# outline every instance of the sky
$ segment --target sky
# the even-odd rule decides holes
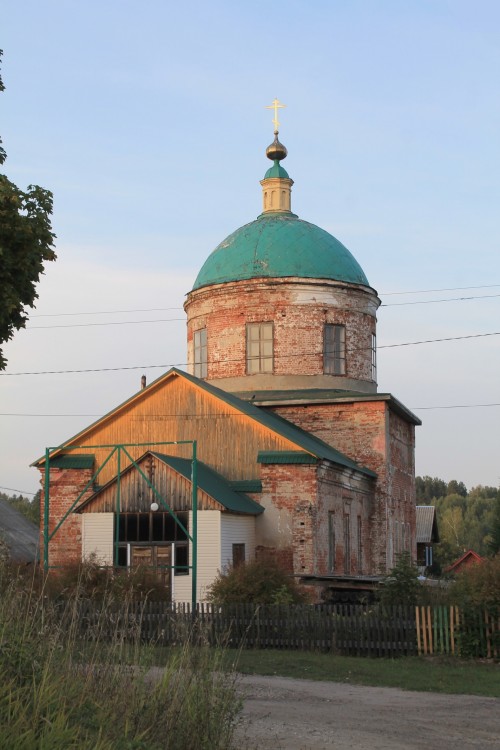
[[[53,191],[57,262],[49,264],[38,288],[39,298],[27,325],[4,348],[9,364],[0,378],[0,486],[26,493],[38,490],[38,472],[29,466],[49,446],[56,446],[138,391],[143,372],[149,382],[173,365],[184,368],[186,359],[185,297],[206,257],[226,236],[261,213],[261,180],[269,164],[264,151],[273,138],[272,112],[264,108],[277,96],[287,106],[280,114],[280,140],[289,148],[285,167],[293,179],[292,211],[332,233],[353,253],[383,302],[378,314],[378,388],[393,394],[424,421],[417,429],[416,473],[463,481],[467,487],[500,484],[499,436],[500,398],[500,97],[500,4],[494,0],[379,0],[274,0],[191,2],[108,0],[26,0],[22,3],[7,0],[2,9],[3,80],[7,90],[0,96],[0,133],[8,156],[3,172],[21,188],[35,183]]]

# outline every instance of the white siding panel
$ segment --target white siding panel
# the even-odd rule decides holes
[[[221,520],[221,570],[226,570],[232,563],[233,556],[232,551],[232,545],[236,543],[241,543],[245,544],[245,560],[250,561],[254,559],[256,542],[255,539],[255,516],[234,515],[227,513],[223,513]]]
[[[213,510],[198,511],[198,555],[197,578],[197,597],[199,602],[206,601],[207,588],[213,581],[221,567],[221,512]],[[192,572],[190,571],[188,576],[173,576],[173,588],[172,595],[175,602],[191,602],[192,580]],[[192,545],[189,544],[189,564],[192,565]],[[192,511],[189,515],[189,531],[192,532]]]
[[[85,559],[93,555],[97,561],[102,565],[113,565],[113,541],[114,515],[111,511],[105,513],[88,513],[82,514],[82,558]]]

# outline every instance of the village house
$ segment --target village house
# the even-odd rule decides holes
[[[331,234],[291,213],[292,180],[281,163],[288,153],[276,133],[266,153],[272,164],[262,180],[262,214],[226,238],[208,257],[186,298],[188,373],[174,368],[34,464],[40,469],[48,503],[42,503],[41,558],[48,568],[94,556],[104,565],[124,567],[144,564],[157,568],[175,602],[190,600],[195,572],[196,599],[202,600],[218,571],[264,554],[274,557],[293,575],[314,588],[316,599],[352,596],[368,589],[395,564],[398,554],[408,550],[416,560],[415,427],[421,421],[390,393],[378,393],[376,362],[376,315],[380,300],[353,255]]]

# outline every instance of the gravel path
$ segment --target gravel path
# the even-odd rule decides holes
[[[239,684],[244,700],[242,719],[238,734],[242,746],[254,750],[324,750],[332,748],[336,750],[438,750],[500,749],[500,699],[474,696],[405,691],[391,688],[378,688],[276,677],[242,676]]]

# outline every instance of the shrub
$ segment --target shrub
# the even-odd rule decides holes
[[[219,573],[213,584],[209,587],[209,600],[217,604],[247,603],[264,604],[291,604],[305,601],[305,597],[300,588],[292,577],[285,572],[277,563],[269,559],[262,559],[240,564],[239,566],[230,568],[226,573]]]
[[[419,597],[421,585],[418,579],[418,569],[412,562],[409,552],[403,552],[399,557],[396,564],[387,576],[383,579],[382,586],[379,597],[381,603],[388,606],[395,605],[415,605]]]
[[[455,603],[463,608],[472,607],[484,607],[494,614],[500,614],[500,553],[493,558],[485,559],[480,563],[470,566],[458,574],[456,580],[451,586],[450,595]]]

